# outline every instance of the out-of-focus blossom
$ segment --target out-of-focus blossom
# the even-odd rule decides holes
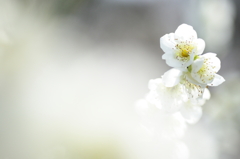
[[[193,62],[195,54],[196,55],[202,54],[205,47],[205,43],[202,39],[198,39],[196,31],[190,26],[186,24],[181,24],[174,33],[167,34],[160,38],[160,46],[165,53],[166,54],[163,54],[162,58],[166,60],[166,62],[169,66],[179,68],[183,68],[189,66]]]
[[[168,138],[170,137],[175,138],[179,138],[183,136],[186,128],[186,124],[184,119],[179,112],[175,113],[166,113],[160,109],[156,108],[155,105],[152,104],[145,99],[142,99],[136,102],[136,111],[140,117],[142,122],[143,126],[147,128],[148,132],[153,136],[157,136],[159,138],[163,138],[161,137]]]
[[[201,107],[205,102],[205,101],[210,99],[210,93],[208,89],[206,87],[203,92],[203,95],[200,97],[194,100],[190,100],[184,103],[184,105],[180,110],[181,113],[184,119],[185,119],[187,123],[193,124],[197,122],[198,122],[202,115],[202,107]]]
[[[164,73],[162,77],[160,78],[150,80],[148,86],[150,90],[145,99],[138,101],[136,105],[137,111],[141,118],[142,123],[150,135],[155,137],[160,143],[164,139],[172,139],[181,137],[184,135],[186,127],[186,123],[193,124],[199,121],[202,115],[202,106],[205,102],[205,101],[210,99],[210,92],[206,87],[207,85],[214,86],[220,85],[221,83],[225,81],[223,77],[217,74],[220,68],[220,61],[213,52],[202,55],[205,46],[205,42],[201,39],[197,39],[197,35],[191,26],[185,24],[181,24],[174,33],[164,35],[160,40],[160,45],[165,53],[161,58],[165,59],[167,64],[173,68]],[[173,149],[176,145],[172,145]]]
[[[173,87],[166,87],[163,82],[163,79],[161,78],[157,78],[159,79],[153,79],[149,81],[149,87],[150,91],[146,98],[151,104],[153,104],[158,108],[164,111],[169,112],[175,112],[179,110],[184,102],[185,101],[187,100],[187,94],[184,93],[184,90],[182,86],[180,85],[176,85]]]
[[[186,74],[188,73],[184,71],[181,69],[173,68],[166,72],[165,72],[163,76],[162,77],[162,82],[164,86],[165,87],[169,88],[177,86],[181,88],[182,93],[181,94],[182,97],[185,97],[181,99],[184,101],[186,101],[190,99],[196,99],[202,96],[204,88],[196,84],[189,82],[190,81],[186,79]]]
[[[205,103],[205,101],[210,99],[210,93],[208,89],[207,88],[203,88],[183,80],[182,82],[172,87],[167,87],[163,84],[163,80],[164,79],[161,78],[157,79],[153,79],[149,81],[149,87],[150,91],[146,97],[146,99],[149,103],[162,111],[166,113],[173,113],[179,111],[180,111],[187,122],[191,123],[195,123],[199,120],[201,116],[202,110],[201,106]]]
[[[187,127],[186,122],[182,115],[178,112],[174,113],[167,113],[158,108],[154,105],[150,103],[145,99],[140,99],[142,100],[137,101],[135,108],[141,120],[141,124],[143,129],[150,137],[144,144],[145,148],[149,152],[146,157],[152,154],[156,153],[155,151],[159,152],[157,156],[151,156],[155,159],[155,157],[159,158],[178,159],[187,159],[189,155],[188,147],[181,141],[179,139],[183,137],[185,133]]]

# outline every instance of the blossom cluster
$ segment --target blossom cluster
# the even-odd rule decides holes
[[[168,71],[162,76],[161,80],[164,88],[171,91],[167,94],[171,96],[173,100],[169,100],[170,105],[173,105],[174,110],[178,110],[181,108],[185,109],[187,104],[193,109],[197,109],[204,104],[205,100],[210,98],[210,94],[207,88],[209,86],[218,86],[226,80],[221,76],[216,73],[220,70],[221,64],[219,58],[217,58],[215,53],[207,53],[202,55],[205,47],[205,43],[203,39],[197,38],[197,34],[193,27],[186,24],[183,24],[178,27],[174,33],[167,34],[160,38],[160,46],[164,52],[162,59],[166,60],[166,62],[169,66],[173,68]],[[202,115],[194,116],[190,112],[186,113],[186,112],[181,115],[185,116],[194,118],[186,121],[192,121],[196,122]],[[169,104],[160,104],[164,109],[166,106],[169,111]],[[159,97],[164,97],[158,93]],[[162,101],[165,101],[165,97]]]
[[[164,52],[162,59],[166,60],[166,63],[172,68],[163,74],[162,78],[153,79],[149,81],[148,87],[150,91],[149,92],[144,99],[139,100],[136,105],[137,112],[140,116],[142,125],[147,129],[150,134],[160,140],[161,142],[167,138],[175,141],[183,136],[187,126],[186,123],[194,124],[202,117],[202,106],[206,100],[210,99],[210,93],[207,86],[218,86],[226,80],[223,77],[217,74],[220,69],[221,64],[219,59],[215,53],[208,53],[202,54],[204,50],[205,46],[204,40],[197,38],[197,34],[193,27],[186,24],[181,24],[174,33],[167,34],[160,38],[160,46]],[[186,157],[187,153],[185,153]]]
[[[191,123],[196,123],[200,118],[202,114],[201,106],[210,98],[210,93],[207,87],[210,86],[217,86],[225,81],[223,77],[217,74],[220,69],[220,61],[215,53],[207,53],[202,55],[205,47],[205,43],[203,39],[197,38],[197,34],[193,27],[186,24],[182,24],[176,29],[175,33],[166,34],[160,38],[160,46],[164,52],[162,59],[166,60],[167,65],[173,68],[164,73],[162,77],[157,79],[153,79],[149,81],[149,87],[150,91],[146,97],[145,100],[160,110],[166,113],[171,113],[180,112],[184,118],[186,122]]]
[[[191,26],[185,24],[181,24],[174,33],[167,34],[160,38],[160,45],[164,53],[162,57],[170,67],[174,68],[165,73],[163,77],[165,85],[168,87],[172,87],[179,83],[181,79],[188,81],[194,85],[198,85],[202,88],[209,86],[217,86],[224,82],[224,78],[216,73],[220,70],[220,60],[217,58],[215,53],[208,53],[201,55],[205,47],[205,42],[201,39],[197,38],[197,35],[195,31]]]

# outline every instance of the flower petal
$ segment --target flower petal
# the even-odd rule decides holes
[[[190,58],[186,61],[184,61],[178,60],[178,62],[180,66],[178,68],[182,67],[180,68],[182,68],[190,66],[193,62],[194,60],[194,54],[190,54],[189,57]],[[177,59],[175,56],[174,58],[177,60]]]
[[[192,65],[192,72],[198,72],[201,68],[204,62],[204,59],[202,58],[195,60]]]
[[[192,105],[190,102],[188,103],[184,106],[182,107],[180,111],[182,115],[188,123],[193,124],[197,122],[198,122],[202,115],[202,109],[201,107],[197,105]]]
[[[176,67],[177,68],[182,66],[180,62],[174,57],[174,54],[170,54],[166,53],[162,55],[162,59],[166,60],[167,65],[171,67]]]
[[[208,53],[198,57],[200,58],[198,59],[197,59],[193,62],[191,72],[192,79],[193,78],[198,82],[202,84],[203,84],[207,85],[212,84],[213,81],[217,72],[218,72],[221,66],[219,58],[218,57],[217,58],[215,53]]]
[[[205,41],[201,39],[197,39],[196,41],[197,45],[197,55],[198,55],[202,54],[205,48]]]
[[[175,48],[174,35],[174,33],[169,33],[171,34],[167,34],[160,38],[160,46],[162,50],[166,53],[171,53],[173,52],[173,48]]]
[[[176,138],[184,137],[183,136],[187,127],[186,124],[185,120],[182,116],[180,112],[176,112],[176,113],[171,114],[161,113],[155,115],[157,115],[155,118],[156,129],[155,129],[157,133],[158,134],[162,136],[166,136]]]
[[[180,25],[176,30],[175,33],[175,39],[182,40],[188,40],[192,41],[197,39],[197,34],[195,30],[194,30],[192,26],[185,24]]]
[[[192,77],[191,73],[186,73],[185,76],[188,82],[193,83],[193,84],[201,86],[203,88],[207,86],[207,84],[200,83]]]
[[[207,53],[203,55],[202,56],[206,59],[208,59],[209,66],[210,65],[214,66],[212,67],[212,71],[217,72],[220,70],[221,66],[221,62],[219,58],[215,56],[217,55],[214,53]]]
[[[158,85],[162,84],[162,79],[160,78],[156,78],[158,79],[153,79],[149,80],[148,87],[150,90],[156,90],[158,86]]]
[[[173,54],[165,53],[162,55],[162,59],[165,60],[169,59],[169,58],[173,57]]]
[[[180,82],[181,77],[183,73],[182,70],[175,68],[170,69],[169,71],[165,72],[162,78],[163,80],[164,85],[167,87],[172,87],[176,85]]]
[[[225,80],[223,77],[217,74],[215,74],[215,78],[213,80],[210,84],[207,85],[211,86],[217,86],[223,83]]]
[[[180,68],[184,68],[189,66],[194,60],[194,54],[191,54],[189,58],[189,60],[185,61],[184,60],[182,61],[178,59],[177,60],[177,56],[176,53],[170,54],[171,53],[166,53],[162,55],[162,59],[166,60],[167,65],[171,67]]]
[[[205,87],[202,98],[205,100],[209,100],[211,96],[210,91],[206,88]]]
[[[211,58],[209,57],[213,58],[211,57],[216,57],[216,55],[218,54],[214,53],[208,52],[210,53],[207,53],[201,56],[207,57]]]

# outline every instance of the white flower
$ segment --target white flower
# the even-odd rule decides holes
[[[184,72],[180,72],[182,71],[174,68],[165,73],[162,78],[157,79],[153,80],[150,80],[149,85],[150,92],[147,97],[147,100],[161,110],[162,110],[166,113],[173,113],[179,111],[180,111],[183,117],[185,118],[186,122],[191,123],[191,124],[195,123],[200,119],[202,114],[202,110],[201,106],[205,103],[206,100],[210,99],[210,93],[208,89],[195,84],[191,83],[184,78]],[[172,77],[172,79],[168,79],[168,76]],[[166,87],[166,85],[170,86],[172,87]],[[174,75],[176,76],[171,76]]]
[[[136,111],[140,117],[141,121],[141,122],[145,128],[147,128],[149,134],[158,138],[158,139],[163,138],[168,138],[170,137],[175,138],[179,138],[183,137],[184,134],[187,127],[186,124],[185,120],[181,114],[182,113],[178,112],[170,114],[164,112],[160,109],[156,108],[156,106],[150,103],[146,100],[144,99],[140,99],[142,100],[137,101],[136,106],[135,104]]]
[[[169,71],[165,72],[163,76],[162,75],[163,82],[166,87],[172,87],[176,85],[182,80],[183,70],[175,68],[170,69]]]
[[[185,101],[187,101],[188,96],[187,95],[184,91],[182,85],[176,85],[172,87],[166,87],[163,82],[163,79],[161,78],[157,78],[159,79],[153,79],[149,81],[149,87],[150,91],[146,98],[150,103],[154,105],[161,110],[162,110],[168,113],[172,113],[177,111],[181,108]]]
[[[220,62],[219,58],[217,58],[215,53],[207,53],[201,56],[200,56],[195,60],[194,61],[191,66],[188,67],[188,71],[189,71],[186,76],[187,80],[192,83],[199,85],[200,85],[203,87],[207,86],[205,85],[212,86],[217,86],[224,82],[225,80],[223,77],[217,74],[216,74],[220,69]]]
[[[202,107],[201,107],[205,102],[205,101],[210,99],[210,93],[208,89],[206,88],[205,87],[203,95],[195,100],[190,100],[184,104],[184,105],[180,110],[181,114],[185,119],[185,121],[191,124],[196,124],[194,123],[198,122],[202,115]]]
[[[190,88],[197,88],[196,90],[200,91],[200,94],[202,91],[199,87],[205,88],[207,85],[210,86],[217,86],[224,82],[226,80],[221,76],[217,74],[216,74],[220,69],[221,66],[219,58],[217,58],[215,53],[207,53],[205,54],[200,56],[196,56],[195,59],[191,65],[187,67],[187,70],[179,68],[173,68],[168,71],[164,73],[163,77],[162,77],[164,85],[167,87],[172,87],[180,83],[186,85],[190,92],[194,90]]]
[[[200,86],[190,82],[186,79],[186,76],[187,72],[182,70],[182,69],[173,68],[166,72],[165,72],[163,76],[162,77],[162,81],[164,85],[164,86],[169,87],[173,87],[177,86],[181,88],[182,96],[184,96],[184,101],[191,99],[195,99],[194,100],[202,96],[203,90],[203,89],[205,89]]]
[[[183,68],[189,66],[193,62],[195,55],[197,55],[202,54],[205,47],[205,43],[202,39],[198,39],[196,31],[190,26],[185,24],[181,24],[174,33],[167,34],[160,38],[160,46],[165,53],[164,55],[163,53],[162,59],[165,59],[167,64],[172,67],[181,68]]]
[[[166,87],[164,83],[164,79],[163,78],[159,78],[157,79],[153,79],[149,81],[149,87],[150,91],[147,96],[146,98],[150,103],[155,105],[158,108],[165,111],[166,112],[175,112],[179,110],[187,101],[191,100],[192,103],[199,103],[199,99],[203,97],[204,88],[200,87],[199,85],[195,85],[183,79],[182,81],[177,84],[171,87]]]

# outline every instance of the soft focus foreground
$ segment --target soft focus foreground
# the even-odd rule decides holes
[[[165,54],[162,55],[162,59],[166,60],[166,63],[173,68],[164,73],[161,78],[151,79],[148,84],[149,92],[144,99],[139,100],[136,104],[136,110],[141,118],[142,122],[141,123],[149,133],[153,141],[160,143],[163,145],[167,145],[173,141],[178,141],[173,143],[170,147],[171,149],[166,154],[162,153],[159,158],[189,159],[189,149],[183,142],[180,148],[178,143],[184,135],[187,127],[187,123],[192,124],[196,124],[202,116],[202,107],[211,96],[207,86],[217,86],[223,83],[226,80],[221,76],[217,74],[221,66],[221,61],[217,58],[215,53],[208,53],[201,55],[205,47],[205,42],[201,39],[197,39],[197,33],[190,25],[182,24],[176,29],[175,33],[166,34],[160,38],[160,46],[163,50]],[[174,151],[176,146],[181,153]],[[160,151],[164,148],[161,148]]]
[[[239,158],[238,150],[240,142],[238,132],[240,127],[238,118],[239,106],[238,72],[239,66],[237,62],[239,47],[229,45],[233,33],[234,15],[238,16],[238,11],[234,12],[232,1],[216,0],[196,2],[188,1],[161,1],[157,3],[142,1],[137,3],[133,0],[129,1],[114,0],[110,1],[90,1],[78,0],[64,1],[60,0],[42,1],[10,1],[0,1],[0,44],[1,56],[0,61],[1,107],[1,135],[0,158],[7,159],[144,159],[156,159],[160,156],[168,159],[175,158],[186,158],[189,154],[191,159],[213,159],[222,158],[235,159]],[[206,42],[208,51],[218,52],[218,56],[223,62],[221,74],[226,78],[226,82],[220,87],[211,89],[212,98],[203,108],[203,116],[197,125],[190,126],[183,139],[185,144],[177,139],[159,142],[151,142],[149,132],[139,125],[139,120],[134,109],[134,102],[144,96],[147,91],[147,82],[151,79],[160,77],[165,71],[169,69],[161,59],[163,53],[159,47],[159,37],[173,30],[182,23],[192,24]],[[172,124],[176,122],[176,130],[185,130],[185,125],[181,123],[177,114],[172,118],[159,118],[155,112],[150,112],[150,122],[155,124],[156,120],[165,120]],[[159,132],[165,133],[172,129],[166,122],[159,125]],[[234,38],[236,45],[240,37],[237,33]],[[183,132],[179,131],[174,136],[181,136]],[[214,10],[214,14],[210,11]]]

